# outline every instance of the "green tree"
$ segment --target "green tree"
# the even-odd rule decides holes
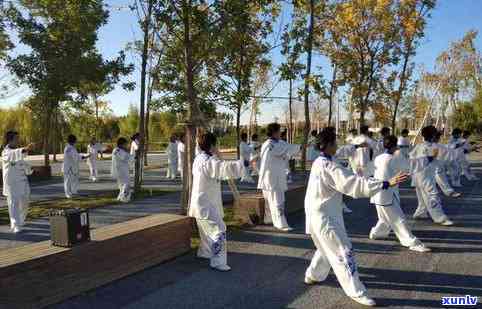
[[[49,147],[50,143],[49,132],[52,128],[52,116],[58,112],[60,102],[69,100],[79,89],[82,81],[91,80],[91,74],[96,70],[91,66],[93,58],[98,58],[96,47],[98,29],[107,22],[108,13],[103,7],[103,1],[79,0],[18,0],[20,7],[11,6],[9,10],[9,17],[18,33],[19,41],[29,47],[28,52],[17,55],[10,59],[8,66],[18,77],[21,81],[29,85],[37,100],[30,107],[42,116],[43,134],[43,150],[45,158],[45,165],[49,165]]]

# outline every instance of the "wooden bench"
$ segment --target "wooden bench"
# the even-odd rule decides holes
[[[70,248],[52,247],[49,240],[11,249],[0,251],[0,308],[40,308],[66,299],[168,260],[191,251],[190,240],[192,233],[192,218],[168,214],[158,214],[91,230],[92,241]]]
[[[239,201],[233,204],[234,218],[242,222],[243,224],[252,225],[262,224],[265,212],[265,201],[261,192],[253,193],[241,194]],[[306,186],[302,185],[295,186],[290,186],[288,190],[285,194],[285,208],[286,214],[294,213],[304,209],[304,199],[306,190]]]

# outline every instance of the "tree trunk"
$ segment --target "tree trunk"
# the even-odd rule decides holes
[[[241,104],[238,103],[237,105],[236,116],[236,139],[237,143],[236,147],[237,151],[237,158],[239,161],[240,157],[240,149],[239,145],[240,143],[241,127],[240,123],[241,111]]]
[[[312,59],[313,39],[314,17],[314,0],[310,0],[310,15],[308,31],[307,48],[307,59],[305,79],[304,92],[304,109],[305,121],[303,135],[303,140],[301,158],[301,167],[303,172],[307,171],[306,170],[306,153],[309,133],[311,125],[310,124],[309,98],[310,91],[310,87],[309,83],[311,75],[311,65]]]
[[[396,120],[398,111],[399,103],[400,103],[402,94],[405,89],[406,81],[407,78],[406,73],[407,68],[410,54],[410,49],[405,53],[404,57],[404,61],[401,74],[400,75],[400,82],[398,90],[396,93],[396,95],[394,103],[394,109],[392,117],[391,128],[392,126],[392,132],[395,132],[396,124]]]
[[[332,124],[333,99],[336,87],[336,83],[337,67],[338,66],[334,65],[333,70],[333,74],[331,83],[330,87],[329,100],[329,111],[328,122],[328,126],[331,126]]]
[[[289,143],[293,143],[294,138],[293,129],[293,122],[292,103],[292,84],[293,82],[291,78],[289,80],[289,127],[289,133],[288,135]]]
[[[142,162],[144,153],[145,141],[145,111],[146,85],[147,65],[149,46],[149,31],[153,5],[153,0],[149,0],[148,3],[147,13],[143,25],[143,32],[144,36],[143,45],[142,60],[141,71],[140,108],[139,131],[139,149],[136,157],[135,168],[135,173],[134,192],[137,193],[140,191],[142,183],[142,177],[143,169]]]
[[[185,165],[183,181],[183,190],[181,196],[181,213],[186,214],[189,209],[189,199],[192,188],[192,167],[194,158],[195,148],[196,128],[199,124],[202,118],[201,112],[198,105],[194,84],[194,64],[192,40],[190,30],[190,21],[192,10],[191,2],[184,0],[182,2],[183,23],[184,31],[184,52],[186,89],[187,107],[187,123],[185,129],[185,140],[186,150]]]
[[[151,103],[153,92],[153,79],[149,82],[147,99],[146,106],[145,127],[145,143],[144,162],[144,166],[148,166],[148,161],[149,141],[149,129],[150,117]]]

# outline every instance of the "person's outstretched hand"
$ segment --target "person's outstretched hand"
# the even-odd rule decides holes
[[[408,173],[404,172],[399,172],[399,173],[389,180],[389,185],[392,187],[397,185],[401,183],[406,181],[408,179],[409,175]]]

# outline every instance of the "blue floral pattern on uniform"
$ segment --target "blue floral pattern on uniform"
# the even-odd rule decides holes
[[[339,258],[339,261],[344,264],[348,272],[353,276],[357,271],[357,267],[352,250],[348,250],[343,253],[342,254]]]
[[[223,250],[225,245],[226,234],[225,232],[221,232],[217,237],[212,246],[213,254],[214,255],[216,256],[220,254]]]

